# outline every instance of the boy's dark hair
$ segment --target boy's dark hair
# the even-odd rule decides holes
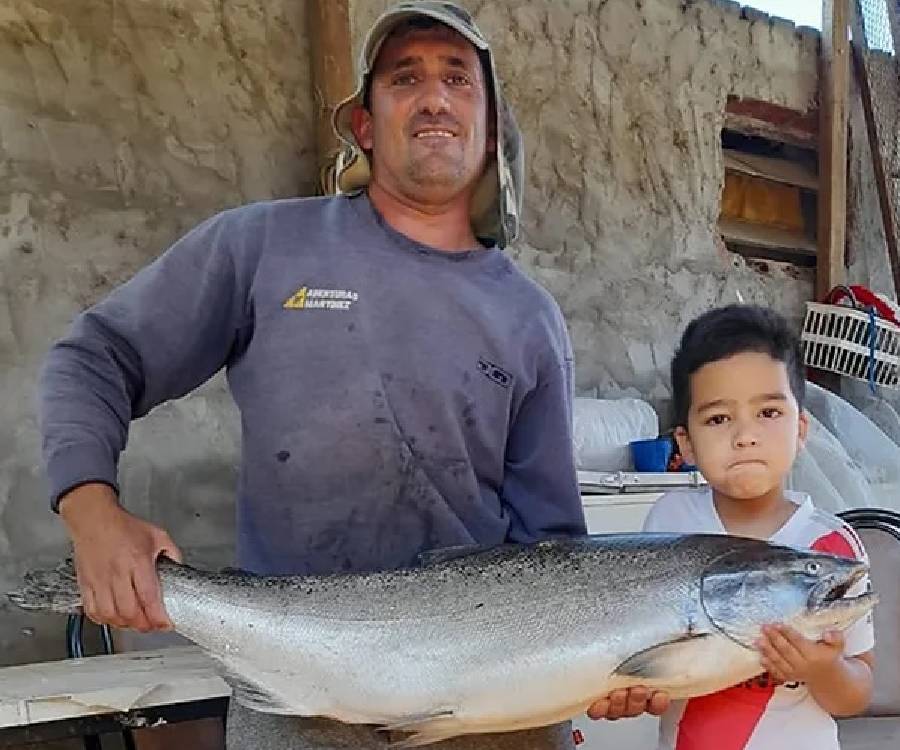
[[[671,365],[671,374],[676,425],[686,427],[691,403],[690,377],[703,366],[743,353],[752,352],[765,353],[786,366],[792,392],[801,410],[805,399],[805,374],[799,338],[781,315],[770,309],[753,305],[732,305],[711,310],[693,320],[685,330]]]

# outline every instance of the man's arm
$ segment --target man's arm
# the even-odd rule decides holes
[[[554,322],[547,325],[546,335],[540,345],[540,366],[536,385],[524,398],[512,422],[507,440],[502,499],[511,519],[508,540],[515,542],[529,542],[553,536],[585,535],[586,527],[575,468],[572,419],[574,380],[571,346],[565,324],[558,310],[554,310]]]
[[[541,383],[526,397],[517,414],[507,441],[502,499],[511,519],[508,540],[515,542],[530,542],[553,536],[569,536],[586,534],[586,528],[574,461],[571,422],[571,362],[560,366],[560,371],[556,376]]]
[[[133,628],[142,632],[170,629],[171,623],[163,606],[155,562],[161,553],[180,563],[182,558],[179,549],[164,530],[130,514],[119,505],[115,492],[109,485],[101,483],[86,483],[67,493],[58,507],[74,545],[74,556],[85,614],[95,622]]]
[[[42,368],[39,393],[43,450],[54,508],[59,509],[75,546],[76,565],[88,615],[99,622],[147,630],[169,624],[162,609],[154,564],[160,552],[179,560],[178,549],[164,531],[127,513],[117,501],[117,468],[131,420],[145,414],[162,401],[183,396],[221,368],[248,330],[247,293],[232,247],[233,231],[228,231],[226,214],[201,224],[135,277],[78,317],[67,335],[52,347]]]

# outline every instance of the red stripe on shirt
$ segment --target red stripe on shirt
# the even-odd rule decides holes
[[[769,685],[764,687],[739,685],[720,692],[688,700],[678,726],[675,750],[742,750],[746,747],[768,704],[775,692],[775,685]]]
[[[844,527],[849,534],[855,548],[855,558],[861,560],[864,556],[864,550],[862,542],[854,527],[848,525]]]
[[[835,531],[817,539],[811,546],[812,550],[828,553],[851,559],[857,559],[857,555],[848,541],[840,532]]]

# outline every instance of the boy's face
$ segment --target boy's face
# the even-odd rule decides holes
[[[687,429],[679,427],[675,434],[685,460],[696,465],[712,487],[719,493],[734,499],[755,499],[780,488],[808,434],[808,419],[800,411],[791,389],[786,365],[764,353],[746,352],[704,366],[690,377],[691,401]]]

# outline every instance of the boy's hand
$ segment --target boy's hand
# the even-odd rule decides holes
[[[667,694],[662,691],[651,691],[644,687],[631,687],[633,688],[615,690],[607,696],[594,702],[587,711],[587,715],[594,720],[604,719],[611,720],[635,717],[647,713],[656,716],[662,715],[668,708],[670,702]]]
[[[765,625],[762,630],[763,635],[755,644],[761,655],[761,663],[774,679],[785,682],[811,682],[828,673],[843,655],[845,640],[843,634],[837,631],[826,632],[821,641],[813,641],[806,638],[788,625]]]

